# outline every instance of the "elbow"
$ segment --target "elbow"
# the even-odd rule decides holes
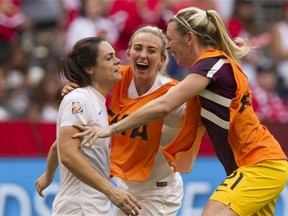
[[[169,109],[169,107],[165,106],[167,107],[164,106],[161,110],[161,111],[162,116],[166,116],[173,110]]]
[[[166,116],[173,111],[173,109],[170,105],[169,107],[169,101],[167,104],[164,100],[162,103],[161,101],[158,108],[156,108],[160,111],[160,115],[164,117],[165,116]]]
[[[69,152],[63,151],[60,150],[61,162],[63,165],[69,169],[69,168],[73,162],[73,154],[72,156]]]
[[[57,142],[53,143],[51,147],[51,151],[55,153],[56,151],[57,153],[57,147],[56,143]]]

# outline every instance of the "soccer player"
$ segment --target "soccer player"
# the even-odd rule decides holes
[[[92,141],[115,134],[122,133],[128,129],[135,128],[149,123],[167,115],[186,101],[198,95],[200,100],[201,108],[201,119],[206,128],[219,159],[226,171],[227,177],[212,195],[203,211],[203,216],[222,216],[273,215],[277,199],[279,195],[286,185],[288,176],[288,166],[287,159],[280,145],[270,133],[265,126],[260,123],[251,105],[252,94],[249,88],[247,78],[239,66],[239,60],[251,50],[244,40],[239,38],[234,41],[228,36],[225,26],[217,12],[213,10],[205,11],[194,7],[190,7],[179,11],[169,22],[167,28],[168,48],[178,65],[191,67],[190,72],[182,81],[164,95],[150,102],[132,114],[112,125],[104,128],[94,127],[74,136],[77,137],[85,137],[82,142]],[[192,112],[195,107],[191,107]],[[179,159],[175,157],[175,162]],[[191,127],[187,125],[183,127]]]
[[[65,77],[66,79],[79,85],[77,89],[64,97],[60,104],[59,113],[57,121],[57,151],[60,173],[60,189],[55,198],[52,209],[52,215],[101,215],[110,216],[114,215],[111,203],[113,203],[127,215],[137,215],[139,211],[140,207],[139,203],[131,194],[112,185],[109,178],[110,170],[110,138],[101,139],[95,142],[92,148],[85,146],[80,147],[81,140],[72,138],[73,134],[78,131],[72,124],[78,123],[88,125],[108,126],[108,117],[105,104],[105,98],[115,83],[122,78],[119,67],[120,61],[116,56],[113,48],[106,40],[94,37],[83,39],[77,42],[70,53],[60,60],[59,69],[59,75]],[[35,186],[37,191],[41,193],[41,180],[36,182]],[[49,167],[55,167],[55,159],[53,164]]]

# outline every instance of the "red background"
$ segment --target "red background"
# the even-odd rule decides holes
[[[10,121],[0,122],[0,133],[1,137],[0,144],[0,157],[31,157],[46,156],[52,143],[54,142],[56,135],[56,125],[52,123],[34,122],[22,121],[16,120],[18,121]],[[276,123],[270,123],[266,122],[268,123],[264,123],[280,143],[283,149],[288,156],[288,142],[285,133],[288,133],[288,124]],[[213,148],[207,135],[205,135],[202,140],[199,154],[207,156],[214,156],[215,154]]]

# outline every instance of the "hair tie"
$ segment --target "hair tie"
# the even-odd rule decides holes
[[[191,31],[195,33],[195,31],[187,24],[180,20],[177,16],[178,15],[174,15],[174,18],[181,24]]]

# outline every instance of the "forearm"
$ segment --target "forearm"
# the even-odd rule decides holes
[[[65,153],[61,154],[61,161],[68,170],[77,178],[81,181],[108,196],[113,190],[113,186],[110,182],[110,181],[105,178],[101,175],[92,167],[87,159],[80,153],[79,149],[76,149],[72,147],[73,148],[67,149],[66,148]]]
[[[114,132],[116,131],[118,133],[130,129],[141,126],[167,115],[178,107],[182,105],[188,100],[196,95],[204,88],[209,84],[210,80],[207,78],[200,75],[194,74],[196,75],[189,75],[182,81],[170,90],[164,95],[148,103],[122,120],[111,126],[111,131],[114,126]],[[190,89],[192,85],[193,89]]]
[[[141,127],[139,126],[145,125],[153,121],[168,115],[170,110],[165,107],[164,101],[160,98],[150,102],[144,106],[134,112],[130,115],[115,124],[114,124],[109,127],[113,128],[113,133],[117,133],[128,130],[134,128]]]
[[[55,140],[50,149],[48,153],[46,164],[46,172],[47,178],[52,179],[53,179],[57,168],[59,164],[57,154],[57,147],[56,142]]]

